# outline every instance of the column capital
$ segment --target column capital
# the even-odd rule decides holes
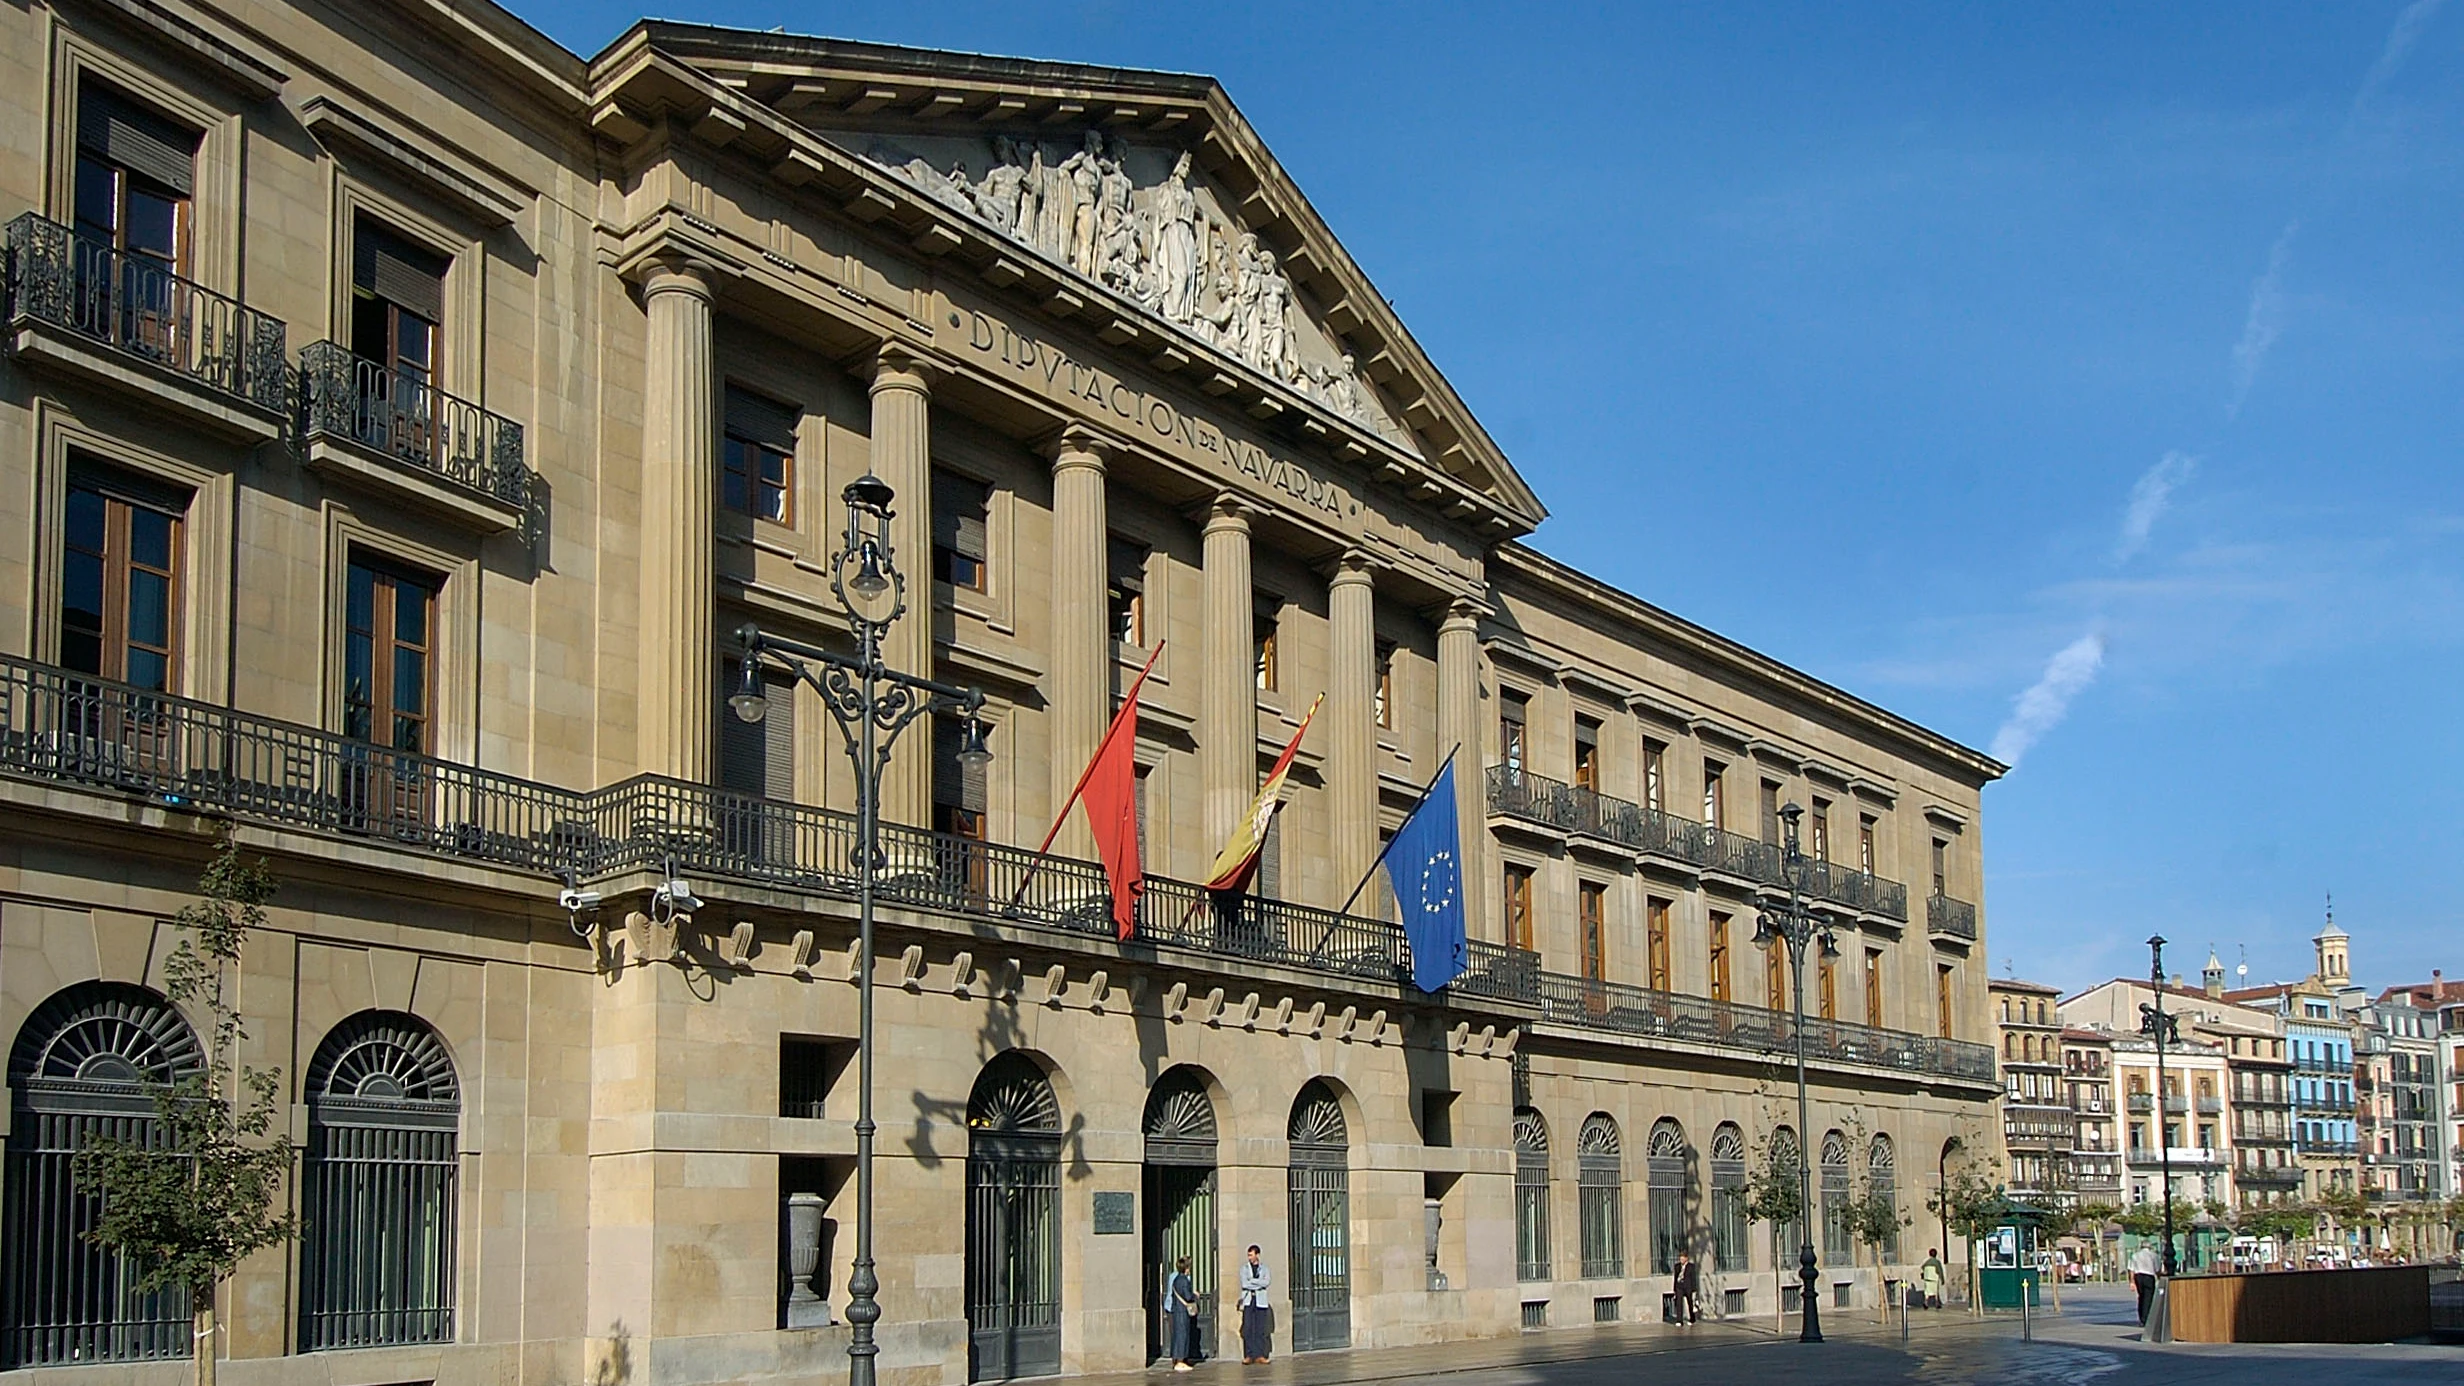
[[[695,297],[706,303],[714,301],[716,285],[720,275],[719,268],[708,259],[679,253],[662,253],[645,260],[636,272],[645,299],[668,293],[681,293]]]
[[[1495,613],[1495,608],[1481,597],[1471,594],[1458,594],[1447,602],[1438,612],[1440,631],[1449,630],[1464,631],[1476,633],[1479,620]]]
[[[1048,439],[1042,450],[1051,461],[1054,473],[1073,468],[1086,467],[1102,472],[1126,450],[1119,438],[1084,424],[1070,424]]]
[[[1326,567],[1330,588],[1353,585],[1374,586],[1375,576],[1382,565],[1364,550],[1356,547],[1346,547]]]
[[[872,376],[869,392],[878,393],[884,390],[905,390],[930,396],[933,383],[946,373],[941,364],[920,350],[905,343],[893,340],[883,342],[870,356]]]
[[[1237,532],[1245,536],[1249,533],[1252,520],[1258,512],[1252,503],[1237,493],[1226,491],[1215,495],[1205,506],[1202,535],[1223,532]]]

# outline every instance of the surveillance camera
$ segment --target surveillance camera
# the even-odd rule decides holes
[[[684,913],[690,913],[700,908],[703,902],[695,896],[687,881],[682,878],[671,878],[657,887],[657,893],[666,899],[673,908]]]
[[[560,907],[575,913],[596,909],[601,902],[601,894],[597,891],[568,887],[560,891],[558,901]]]

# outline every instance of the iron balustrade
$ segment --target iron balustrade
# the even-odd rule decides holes
[[[1936,894],[1928,897],[1926,904],[1927,925],[1929,933],[1945,935],[1974,942],[1978,937],[1975,905],[1946,895]]]
[[[425,376],[387,366],[328,340],[304,346],[300,354],[300,434],[304,443],[323,437],[342,438],[384,455],[401,466],[434,475],[465,490],[529,512],[535,478],[524,462],[523,431],[519,424],[436,387]]]
[[[0,773],[131,796],[169,808],[371,841],[552,879],[569,872],[579,881],[652,868],[811,895],[854,897],[854,816],[647,774],[588,792],[564,789],[170,694],[156,693],[11,656],[0,656]],[[889,904],[1110,942],[1117,937],[1100,865],[908,826],[884,824],[876,897]],[[1219,899],[1194,883],[1150,875],[1129,950],[1175,947],[1229,961],[1288,966],[1355,983],[1408,986],[1410,949],[1397,923],[1282,900]],[[1554,1021],[1643,1036],[1694,1040],[1777,1057],[1794,1044],[1786,1013],[1542,971],[1536,953],[1471,939],[1466,969],[1446,994],[1537,1008]],[[1993,1082],[1992,1048],[1831,1020],[1807,1020],[1808,1052],[1818,1057]]]
[[[8,318],[14,326],[37,322],[83,337],[279,415],[287,411],[290,395],[285,323],[180,276],[159,259],[124,251],[29,211],[8,222],[6,233]]]
[[[1488,811],[1591,837],[1768,885],[1784,885],[1779,846],[1543,776],[1515,766],[1491,766],[1487,772]],[[1841,863],[1808,860],[1802,888],[1811,898],[1904,922],[1908,916],[1906,886]]]

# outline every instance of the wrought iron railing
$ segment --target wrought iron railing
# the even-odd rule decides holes
[[[287,409],[289,394],[285,323],[180,276],[158,259],[117,249],[29,211],[8,222],[6,232],[8,317],[13,324],[37,322],[60,328],[279,414]]]
[[[1928,932],[1973,941],[1978,937],[1975,904],[1936,894],[1928,897],[1926,906]]]
[[[374,841],[546,877],[592,878],[651,868],[814,895],[853,897],[856,823],[850,814],[645,775],[592,791],[568,790],[0,655],[0,773],[133,795],[168,807]],[[887,903],[1098,940],[1117,937],[1100,865],[899,825],[883,825],[877,896]],[[1149,876],[1129,950],[1172,947],[1213,955],[1234,965],[1272,962],[1354,982],[1408,985],[1411,949],[1396,923],[1284,901],[1218,897],[1189,882]],[[1473,939],[1466,969],[1447,993],[1535,1008],[1554,1021],[1653,1037],[1696,1040],[1778,1057],[1794,1052],[1790,1014],[1541,971],[1536,953]],[[1992,1082],[1992,1049],[1832,1020],[1806,1021],[1809,1055]]]
[[[440,389],[423,377],[356,354],[335,342],[325,341],[309,344],[300,352],[300,433],[305,442],[322,436],[346,439],[384,455],[403,466],[434,475],[458,487],[528,512],[535,478],[524,462],[523,431],[519,424]]]
[[[1488,810],[1492,812],[1598,838],[1775,887],[1786,887],[1781,848],[1776,845],[1566,783],[1513,766],[1491,766],[1487,773]],[[1908,917],[1906,886],[1842,864],[1807,859],[1799,887],[1811,898],[1902,921]]]

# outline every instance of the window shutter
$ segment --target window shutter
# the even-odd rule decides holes
[[[354,227],[354,285],[434,324],[442,323],[443,281],[448,265],[447,260],[363,218]]]
[[[985,562],[987,557],[985,516],[989,498],[989,487],[979,482],[947,472],[936,471],[932,478],[932,513],[935,544],[976,562]]]
[[[794,453],[799,410],[731,385],[725,391],[725,428],[727,432],[785,453]]]
[[[794,724],[795,686],[792,682],[765,679],[766,714],[761,724],[745,723],[721,699],[717,714],[720,722],[718,784],[724,790],[787,802],[794,801]],[[733,687],[734,669],[722,666],[720,688]]]
[[[79,89],[78,140],[81,148],[145,177],[185,197],[193,194],[193,164],[199,136],[157,115],[101,83],[84,80]]]
[[[959,718],[939,717],[933,721],[934,750],[933,787],[935,804],[979,815],[987,811],[987,770],[983,767],[969,767],[962,762],[959,753],[964,741],[964,724]]]
[[[1270,821],[1265,838],[1261,845],[1256,880],[1258,897],[1265,899],[1283,899],[1280,868],[1282,816],[1279,811]]]

